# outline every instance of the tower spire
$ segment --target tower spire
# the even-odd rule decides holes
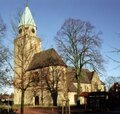
[[[26,4],[25,10],[24,11],[21,17],[20,22],[18,26],[19,27],[22,25],[31,25],[36,27],[36,25],[34,21],[33,17],[28,5]],[[27,0],[27,1],[28,1],[29,0]]]

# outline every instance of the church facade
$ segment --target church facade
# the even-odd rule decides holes
[[[42,51],[41,46],[41,41],[39,37],[37,37],[37,27],[35,23],[30,10],[28,6],[26,6],[24,11],[21,17],[20,22],[18,26],[18,36],[15,38],[14,43],[14,104],[16,105],[20,105],[21,101],[21,96],[23,92],[24,94],[24,104],[27,105],[52,105],[53,103],[53,99],[51,98],[55,98],[54,94],[51,94],[57,90],[57,101],[58,105],[62,105],[62,104],[65,99],[69,99],[70,100],[70,104],[74,105],[76,101],[75,100],[75,96],[77,92],[77,84],[73,77],[75,76],[73,69],[71,71],[71,68],[69,69],[58,54],[54,49],[49,49],[45,51]],[[91,72],[87,70],[88,71],[83,71],[83,77],[81,80],[81,92],[89,92],[98,91],[96,90],[104,91],[104,85],[99,78],[96,72]],[[82,105],[85,102],[83,97],[81,97]],[[45,78],[48,77],[50,78]]]

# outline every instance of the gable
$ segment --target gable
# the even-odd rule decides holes
[[[93,76],[91,81],[94,82],[101,83],[99,78],[96,72],[94,72]]]

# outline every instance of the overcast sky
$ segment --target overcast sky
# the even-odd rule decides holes
[[[42,44],[43,49],[54,48],[56,49],[54,38],[57,32],[60,28],[66,19],[71,18],[80,19],[84,21],[90,21],[95,27],[96,32],[101,31],[102,31],[102,35],[100,36],[103,40],[103,44],[101,50],[102,53],[104,57],[108,62],[105,66],[107,72],[106,72],[105,76],[120,76],[120,68],[115,68],[120,64],[117,64],[108,59],[107,56],[113,57],[115,59],[119,59],[120,61],[120,54],[112,54],[109,52],[113,50],[112,47],[119,48],[120,48],[120,38],[118,34],[119,32],[120,34],[120,0],[28,0],[29,2],[29,6],[32,13],[37,26],[37,32],[38,36],[42,39],[43,43]],[[0,0],[0,14],[7,26],[8,31],[6,37],[6,42],[13,38],[13,35],[11,31],[11,21],[15,16],[17,12],[20,8],[23,12],[25,5],[25,0]]]

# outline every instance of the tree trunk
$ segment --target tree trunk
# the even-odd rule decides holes
[[[77,85],[77,106],[80,106],[80,76],[78,76]]]
[[[58,95],[57,90],[56,92],[52,92],[51,95],[53,102],[53,106],[57,106],[57,99]]]
[[[21,105],[20,110],[20,114],[24,114],[24,99],[25,91],[23,89],[21,92]]]

